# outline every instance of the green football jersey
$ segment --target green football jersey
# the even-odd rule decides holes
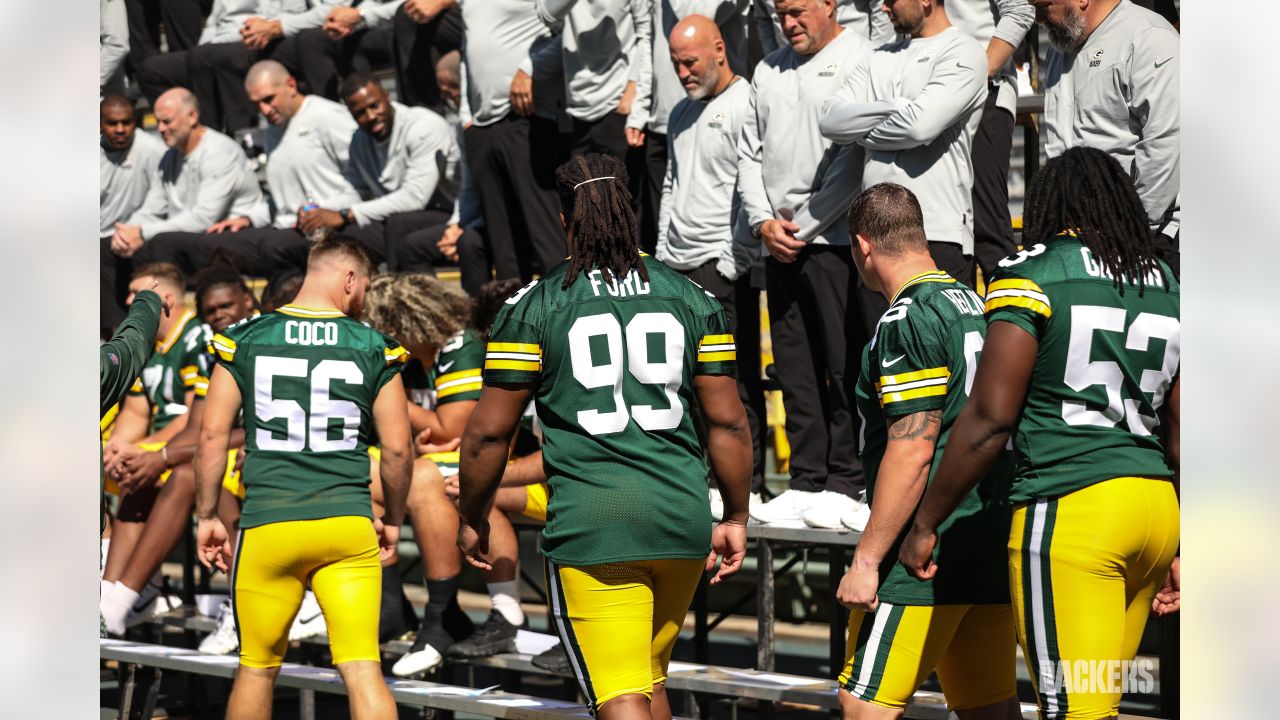
[[[484,382],[533,385],[550,496],[542,551],[555,562],[575,566],[642,559],[699,558],[708,554],[712,518],[707,495],[707,465],[694,422],[695,375],[734,375],[737,353],[720,303],[694,283],[648,256],[643,256],[648,282],[633,270],[620,282],[606,282],[598,269],[579,276],[567,290],[560,289],[568,266],[566,262],[508,299],[495,320],[487,345]]]
[[[872,341],[863,349],[860,374],[856,389],[856,404],[862,423],[860,454],[866,476],[868,500],[874,505],[877,478],[888,444],[887,419],[928,411],[941,411],[941,424],[928,482],[932,482],[951,430],[969,394],[985,337],[982,301],[972,290],[937,269],[912,278],[897,292],[885,314],[879,319]],[[880,567],[882,583],[878,593],[881,600],[903,605],[929,605],[1009,602],[1006,549],[1012,509],[1005,498],[1011,469],[1010,459],[1005,454],[977,487],[970,491],[938,530],[938,573],[931,581],[919,582],[897,561],[899,545],[910,527],[910,521]]]
[[[1151,273],[1141,294],[1135,282],[1125,282],[1123,294],[1108,273],[1078,239],[1064,233],[1048,244],[1037,244],[1003,261],[988,287],[986,310],[988,322],[1012,322],[1038,340],[1036,362],[1022,416],[1014,437],[1017,467],[1010,498],[1017,503],[1060,496],[1111,478],[1130,476],[1172,478],[1158,432],[1160,410],[1180,364],[1180,313],[1179,284],[1171,272]]]
[[[250,319],[213,337],[211,345],[219,363],[232,373],[242,395],[246,454],[242,474],[246,490],[240,527],[253,527],[270,523],[353,515],[371,518],[369,446],[374,432],[372,408],[379,390],[401,370],[409,355],[395,340],[339,312],[287,305],[272,313]]]
[[[436,407],[459,401],[478,400],[481,394],[485,349],[484,341],[474,329],[467,328],[451,337],[441,348],[432,369],[432,383],[435,393]]]
[[[185,392],[192,391],[201,398],[207,389],[210,366],[206,347],[211,333],[207,325],[201,322],[193,311],[186,309],[167,338],[157,339],[155,349],[130,391],[130,395],[145,395],[152,412],[150,432],[158,431],[189,410],[185,401]]]

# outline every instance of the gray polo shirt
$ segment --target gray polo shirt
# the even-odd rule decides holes
[[[380,142],[362,129],[352,135],[346,177],[365,200],[351,208],[360,226],[384,220],[394,214],[424,210],[438,193],[437,205],[450,207],[457,193],[459,152],[454,130],[444,118],[427,108],[406,106],[393,101],[394,115],[389,139]]]
[[[944,7],[953,25],[975,38],[985,50],[993,38],[1000,39],[1017,49],[1034,22],[1035,14],[1034,7],[1026,0],[949,0]],[[1016,73],[1011,59],[996,75],[994,79],[999,82],[997,106],[1016,116],[1017,89]]]
[[[917,196],[923,211],[926,237],[929,241],[959,244],[966,254],[973,254],[972,185],[971,143],[988,93],[986,51],[977,41],[954,26],[928,38],[906,38],[879,48],[866,57],[835,96],[828,100],[820,128],[824,136],[840,143],[858,143],[865,148],[865,165],[862,175],[862,188],[883,182],[893,182],[908,188]]]
[[[108,237],[114,234],[115,223],[125,221],[142,206],[151,184],[156,178],[156,169],[167,148],[156,135],[136,129],[131,146],[124,151],[109,151],[100,142],[100,237]]]
[[[125,224],[140,225],[144,241],[164,232],[203,232],[213,224],[232,217],[247,217],[253,227],[264,227],[270,222],[269,210],[250,162],[243,149],[231,138],[205,126],[203,136],[195,149],[185,157],[175,149],[169,148],[161,158],[143,204]]]
[[[670,58],[669,36],[674,26],[685,17],[697,14],[713,19],[718,25],[724,41],[728,64],[735,74],[745,76],[747,71],[747,30],[746,13],[749,8],[748,0],[653,0],[652,13],[653,78],[650,86],[638,88],[638,95],[651,110],[648,128],[653,132],[667,133],[668,118],[673,108],[686,97]]]
[[[1065,54],[1050,49],[1046,59],[1044,123],[1047,155],[1055,157],[1073,146],[1086,146],[1105,151],[1129,171],[1152,224],[1176,218],[1180,176],[1179,34],[1158,14],[1123,0],[1095,30],[1077,52]]]
[[[306,96],[298,113],[283,127],[271,126],[267,129],[266,142],[268,156],[266,172],[268,186],[276,206],[275,227],[290,228],[296,226],[297,212],[311,198],[324,208],[337,209],[349,208],[360,202],[360,196],[344,174],[352,137],[358,127],[345,106],[322,97]]]
[[[566,111],[572,118],[593,122],[616,110],[629,82],[637,82],[637,94],[625,127],[641,129],[648,123],[650,109],[638,92],[652,82],[651,0],[536,0],[538,15],[547,25],[557,29],[563,23],[562,44],[566,94]]]

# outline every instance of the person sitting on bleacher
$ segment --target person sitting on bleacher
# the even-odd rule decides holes
[[[245,217],[255,228],[269,223],[269,210],[249,161],[244,152],[231,138],[201,124],[199,105],[194,95],[184,88],[172,88],[158,99],[155,109],[160,135],[169,149],[161,158],[144,203],[124,222],[116,224],[111,243],[112,253],[124,258],[134,257],[136,262],[167,262],[191,268],[191,263],[183,258],[186,244],[165,238],[165,234],[217,231],[230,226],[230,218]]]
[[[339,79],[354,71],[368,71],[393,65],[394,46],[392,18],[404,0],[364,0],[355,5],[340,4],[318,9],[325,13],[322,26],[307,29],[285,39],[275,56],[296,72],[300,81],[305,82],[308,92],[335,100],[339,99]]]

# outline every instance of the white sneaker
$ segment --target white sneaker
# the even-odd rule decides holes
[[[312,591],[307,590],[300,608],[289,630],[289,641],[298,641],[327,632],[327,626],[321,609]]]
[[[842,529],[841,518],[846,514],[854,511],[861,503],[845,494],[829,491],[818,492],[811,505],[802,512],[802,519],[807,526],[826,529]]]
[[[870,506],[864,503],[858,503],[857,507],[841,516],[840,520],[842,525],[847,528],[859,532],[863,532],[871,516],[871,511]]]
[[[770,501],[749,509],[750,517],[762,523],[782,526],[803,527],[803,512],[820,493],[790,489]]]
[[[153,583],[148,583],[126,615],[125,620],[125,627],[129,628],[152,621],[158,616],[178,608],[184,604],[178,595],[164,595],[161,588]]]
[[[219,610],[217,628],[202,640],[198,648],[200,652],[218,655],[227,655],[239,650],[238,635],[230,600],[223,600]]]
[[[712,518],[717,521],[722,520],[724,515],[724,505],[722,496],[719,489],[713,488],[709,490],[709,496]],[[765,503],[759,493],[749,493],[749,512]]]
[[[392,668],[393,675],[400,677],[410,677],[418,674],[430,672],[441,665],[444,659],[438,650],[426,642],[428,636],[424,633],[420,632],[409,652],[396,661]]]

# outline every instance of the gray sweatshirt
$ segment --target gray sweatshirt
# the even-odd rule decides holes
[[[639,90],[652,82],[651,0],[536,0],[538,16],[555,30],[563,23],[562,54],[564,65],[567,115],[581,120],[593,122],[616,110],[629,82],[636,81],[637,93],[626,123],[627,128],[643,129],[648,122],[650,108],[641,102]]]
[[[110,237],[114,232],[114,223],[126,221],[143,203],[156,176],[156,169],[166,149],[162,141],[152,134],[136,129],[132,144],[127,150],[109,152],[100,142],[100,237]]]
[[[652,83],[637,89],[637,101],[652,109],[648,128],[654,132],[666,134],[669,114],[674,107],[686,97],[670,58],[669,36],[674,26],[685,17],[696,14],[713,19],[719,27],[724,39],[728,64],[737,75],[745,76],[747,72],[747,33],[746,13],[749,8],[748,0],[654,0],[652,4],[652,54],[653,62]]]
[[[309,28],[321,27],[331,11],[336,6],[351,6],[354,0],[309,0],[304,4],[308,7],[300,12],[291,8],[283,11],[274,9],[275,14],[263,16],[273,19],[280,18],[283,34],[287,37]],[[362,19],[356,29],[372,29],[392,19],[396,11],[405,0],[363,0],[358,7]],[[266,0],[265,4],[271,5],[273,0]],[[287,0],[283,0],[285,5],[292,4]]]
[[[929,241],[959,244],[967,255],[973,252],[971,145],[987,95],[985,50],[976,40],[953,26],[933,37],[913,39],[909,37],[879,48],[862,61],[836,95],[827,101],[820,127],[823,135],[838,143],[857,143],[865,148],[865,165],[862,175],[862,188],[883,182],[897,183],[915,192],[923,211],[926,237]]]
[[[1123,0],[1098,27],[1076,53],[1063,54],[1051,49],[1046,58],[1044,122],[1047,154],[1053,158],[1073,146],[1088,146],[1107,152],[1129,171],[1152,224],[1176,218],[1180,178],[1179,35],[1168,22],[1155,13]]]
[[[559,32],[554,34],[539,17],[535,0],[464,0],[459,3],[465,29],[463,49],[465,67],[466,109],[474,125],[483,126],[499,121],[510,112],[510,85],[518,68],[535,79],[534,99],[535,113],[541,117],[554,119],[563,100],[564,84]]]
[[[409,107],[393,101],[394,114],[391,135],[386,141],[380,142],[363,130],[357,130],[351,139],[346,176],[362,197],[370,198],[351,207],[360,226],[384,220],[394,214],[424,210],[435,195],[440,191],[442,204],[450,205],[457,192],[459,152],[454,128],[437,113],[422,107]]]
[[[215,0],[197,44],[241,42],[240,29],[249,17],[260,17],[271,20],[280,19],[284,36],[290,36],[308,28],[321,26],[331,7],[336,3],[332,0]]]
[[[749,266],[753,258],[744,254],[735,262],[733,241],[735,228],[746,226],[738,218],[741,204],[737,186],[738,163],[737,142],[750,102],[751,86],[747,79],[739,77],[721,93],[707,101],[682,100],[671,113],[668,128],[668,159],[663,184],[656,255],[659,260],[676,269],[691,270],[709,261],[716,261],[716,269],[726,278],[734,280]]]
[[[126,11],[123,0],[100,0],[100,88],[108,83],[121,69],[129,51],[129,37]]]
[[[283,127],[269,126],[266,136],[268,158],[266,170],[267,184],[276,205],[275,227],[290,228],[296,226],[297,212],[311,197],[322,208],[337,209],[349,208],[360,202],[361,197],[344,174],[352,137],[358,127],[345,106],[319,96],[305,96],[301,110]]]
[[[140,225],[143,238],[149,240],[158,234],[166,232],[203,232],[213,224],[232,217],[248,217],[253,227],[264,227],[270,222],[269,210],[249,160],[240,146],[229,137],[205,126],[203,137],[190,155],[184,157],[177,150],[170,148],[162,156],[142,207],[132,215],[126,224]]]
[[[870,51],[869,42],[847,29],[814,56],[800,56],[788,45],[776,50],[758,64],[753,77],[752,90],[739,144],[739,185],[750,228],[767,220],[794,212],[792,221],[801,227],[796,238],[815,244],[847,245],[850,241],[844,220],[849,204],[862,185],[862,151],[858,145],[835,145],[818,131],[824,102],[837,91]]]
[[[1002,40],[1017,48],[1035,21],[1035,8],[1026,0],[951,0],[945,4],[946,12],[954,25],[976,39],[985,50],[993,38]],[[1015,115],[1017,98],[1016,75],[1011,59],[995,76],[999,83],[997,106]]]
[[[836,17],[840,24],[868,41],[875,47],[895,39],[895,33],[887,14],[882,11],[882,0],[837,0]],[[778,48],[789,44],[783,32],[781,24],[776,14],[773,0],[754,0],[754,22],[763,51],[767,55]]]

